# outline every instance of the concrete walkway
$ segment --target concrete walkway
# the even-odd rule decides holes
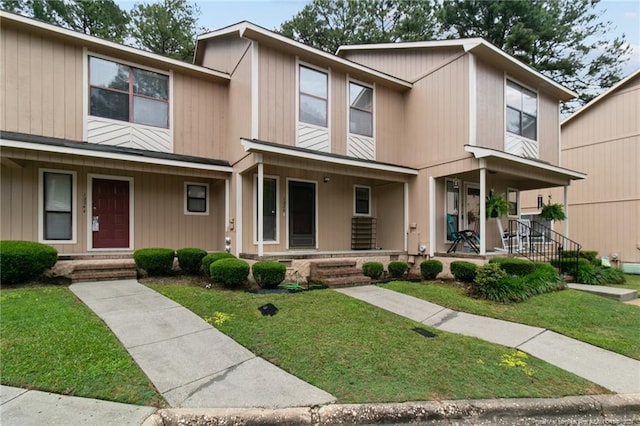
[[[187,309],[134,280],[78,283],[70,286],[71,291],[96,313],[109,327],[172,407],[207,408],[224,407],[281,408],[319,405],[335,402],[335,397],[305,382],[258,357]]]
[[[444,331],[475,337],[491,342],[518,349],[618,393],[627,394],[640,393],[640,361],[629,358],[541,328],[454,311],[420,299],[375,286],[364,286],[341,289],[337,291],[413,320]]]

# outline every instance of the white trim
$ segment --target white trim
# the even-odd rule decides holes
[[[504,98],[503,102],[504,108],[504,129],[505,135],[508,133],[516,137],[535,143],[539,146],[539,114],[540,110],[539,93],[538,89],[523,83],[519,80],[512,77],[505,72],[504,75]],[[521,87],[526,90],[533,92],[536,96],[536,139],[531,139],[521,135],[513,133],[507,130],[507,114],[506,112],[508,107],[507,100],[507,86],[509,81]],[[524,113],[524,110],[520,110],[521,113]],[[503,145],[506,143],[506,137]]]
[[[245,151],[261,152],[265,152],[284,155],[291,157],[300,158],[310,160],[321,161],[330,164],[345,165],[353,167],[358,167],[373,170],[404,174],[417,176],[419,170],[397,166],[375,163],[371,163],[356,159],[334,158],[326,155],[307,152],[303,152],[293,149],[289,149],[285,146],[275,146],[267,145],[241,138],[241,143]]]
[[[261,158],[257,165],[258,166],[257,183],[257,223],[253,230],[257,230],[258,252],[258,256],[263,256],[264,252],[264,179],[264,163]],[[260,153],[259,157],[263,157]]]
[[[324,68],[302,61],[296,56],[296,127],[297,130],[301,123],[306,126],[310,126],[319,128],[328,132],[328,142],[329,152],[331,152],[331,136],[330,138],[331,130],[331,88],[332,90],[331,82],[332,76],[330,68]],[[310,123],[300,121],[300,97],[301,93],[300,84],[300,70],[301,66],[326,75],[327,80],[326,115],[327,113],[326,122],[326,127]],[[296,146],[298,145],[298,135],[296,130]]]
[[[501,151],[474,146],[469,146],[465,146],[465,151],[473,154],[476,159],[491,157],[494,157],[512,161],[520,164],[538,168],[552,172],[562,174],[574,179],[584,179],[588,176],[585,174],[549,164],[542,163],[537,161],[517,156]]]
[[[363,217],[372,217],[372,190],[371,186],[355,184],[353,186],[353,215]],[[368,213],[357,213],[357,209],[356,191],[359,189],[368,189]]]
[[[174,71],[170,69],[169,76],[169,95],[168,93],[169,99],[168,112],[169,116],[168,119],[170,143],[170,152],[174,154],[175,148],[175,139],[174,100],[175,96],[174,81]]]
[[[263,240],[263,244],[268,245],[274,245],[279,244],[280,240],[279,238],[280,234],[280,222],[279,218],[280,204],[280,177],[275,175],[264,175],[263,179],[272,179],[276,181],[276,240]],[[257,194],[256,181],[254,178],[253,184],[253,191],[252,206],[254,228],[253,229],[253,239],[254,245],[258,245],[257,221],[258,213],[260,213],[255,210],[259,207],[256,203]],[[258,175],[255,173],[253,177],[257,179]]]
[[[77,214],[79,207],[77,204],[77,172],[75,171],[49,168],[38,168],[38,241],[47,244],[77,244]],[[71,199],[71,240],[46,240],[44,237],[44,173],[54,173],[71,175],[72,180]]]
[[[184,215],[205,216],[209,216],[210,208],[209,210],[210,202],[210,196],[211,196],[209,183],[190,181],[184,181],[184,190],[183,194],[184,204]],[[195,186],[205,186],[205,212],[192,212],[188,210],[188,185]]]
[[[129,176],[121,176],[89,173],[87,176],[87,206],[86,210],[87,220],[87,251],[112,251],[133,250],[134,246],[134,233],[135,229],[134,224],[134,178]],[[92,226],[93,204],[92,183],[93,179],[117,180],[129,182],[129,247],[111,248],[93,248],[93,235]]]
[[[228,179],[225,179],[225,188],[224,186],[225,194],[224,219],[225,227],[225,234],[229,232],[230,207],[230,179],[226,178]]]
[[[375,113],[376,109],[375,100],[376,102],[375,93],[375,84],[369,84],[351,77],[347,73],[346,77],[347,81],[346,93],[347,103],[347,118],[346,123],[347,137],[351,135],[358,137],[371,138],[374,142],[374,149],[375,147],[376,128]],[[350,111],[351,107],[350,98],[350,84],[352,83],[366,88],[370,88],[372,91],[372,106],[371,110],[372,122],[372,135],[370,136],[350,132],[350,128],[351,118]],[[375,157],[375,148],[374,150],[374,159]]]
[[[319,226],[318,209],[318,181],[312,180],[303,179],[295,178],[286,178],[286,247],[287,250],[290,249],[290,237],[289,233],[290,223],[289,207],[291,202],[290,198],[289,189],[289,182],[298,182],[311,183],[314,185],[315,205],[314,219],[315,225],[315,245],[314,249],[318,249],[319,245],[319,241],[318,230]],[[294,249],[298,249],[296,246]]]
[[[468,70],[469,76],[469,130],[468,128],[469,136],[469,145],[477,145],[477,72],[475,56],[473,53],[469,53],[469,66]]]
[[[404,243],[403,245],[404,251],[408,251],[408,241],[409,219],[409,210],[410,206],[409,191],[409,183],[404,181],[403,186],[403,197],[404,195],[403,204],[403,217],[404,225],[403,223],[404,235]]]
[[[259,98],[260,94],[259,89],[259,47],[257,41],[252,41],[251,48],[251,59],[252,63],[251,68],[251,132],[252,138],[257,139],[259,136]]]
[[[243,248],[243,243],[242,214],[243,210],[242,207],[243,187],[242,189],[243,181],[243,177],[241,173],[236,174],[237,179],[236,186],[236,199],[235,224],[234,228],[236,233],[236,254],[238,255],[242,252]]]
[[[267,30],[251,23],[245,21],[222,29],[206,33],[198,36],[196,40],[196,52],[199,43],[204,40],[231,35],[237,33],[239,37],[255,40],[260,36],[266,37],[273,40],[299,50],[295,55],[312,55],[318,58],[318,62],[325,62],[330,64],[337,64],[348,69],[355,70],[366,73],[380,80],[407,88],[413,88],[412,84],[403,80],[373,69],[306,45],[283,36],[275,32]]]
[[[36,143],[17,141],[9,139],[0,139],[0,146],[14,148],[45,152],[74,155],[95,158],[116,160],[127,161],[135,163],[141,163],[201,170],[231,173],[234,169],[229,166],[211,165],[178,160],[160,159],[147,157],[135,156],[128,154],[124,154],[100,151],[95,151],[77,148],[48,145]]]
[[[569,193],[568,189],[569,189],[568,185],[563,186],[564,198],[564,205],[565,215],[566,217],[564,221],[564,234],[568,239],[569,237]]]
[[[186,70],[228,81],[232,78],[226,73],[213,70],[163,56],[102,39],[42,22],[11,13],[0,11],[0,18],[38,28],[88,43],[94,46],[100,46],[101,48],[114,49],[118,51],[152,60],[159,63],[162,63],[172,68]]]
[[[89,54],[86,45],[82,50],[82,92],[83,105],[82,106],[83,114],[82,118],[83,134],[83,140],[86,141],[88,140],[88,128],[89,106],[90,97],[89,90]]]
[[[434,176],[429,176],[429,204],[428,208],[429,212],[429,256],[433,258],[435,253],[436,239],[436,182]],[[446,232],[445,234],[445,241],[446,239]]]
[[[486,188],[486,174],[485,161],[481,159],[481,167],[479,172],[480,200],[480,244],[480,255],[486,255],[486,243],[487,239],[486,230],[486,197],[487,193]]]

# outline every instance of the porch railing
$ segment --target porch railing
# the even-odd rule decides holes
[[[578,266],[578,260],[580,255],[581,245],[576,242],[540,223],[536,222],[530,222],[526,223],[516,219],[510,219],[508,226],[508,234],[513,241],[508,246],[508,250],[510,254],[520,254],[535,262],[548,262],[559,268],[561,273],[576,274]]]

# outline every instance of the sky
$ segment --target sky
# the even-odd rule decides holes
[[[198,26],[212,30],[222,28],[245,20],[271,30],[276,29],[282,23],[297,14],[309,1],[300,0],[197,0],[197,4],[201,12]],[[612,38],[617,35],[624,33],[633,50],[628,61],[622,70],[625,76],[640,68],[640,0],[602,0],[596,9],[602,20],[612,22],[611,31]],[[124,9],[130,9],[136,1],[122,0],[116,0]]]

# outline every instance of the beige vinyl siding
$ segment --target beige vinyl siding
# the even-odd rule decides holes
[[[405,141],[407,136],[406,128],[404,124],[406,110],[404,96],[403,94],[388,88],[381,85],[375,85],[374,121],[375,127],[376,157],[377,161],[395,164],[403,164],[404,158],[402,149],[398,149],[398,145],[401,141]]]
[[[504,72],[493,67],[478,58],[476,61],[477,83],[477,98],[476,102],[477,128],[476,135],[477,145],[484,147],[504,151],[505,129],[504,118],[505,114],[504,97],[505,83],[504,76]]]
[[[348,79],[346,74],[341,72],[332,71],[331,76],[331,82],[330,86],[332,99],[330,99],[331,111],[330,121],[331,131],[331,152],[336,154],[347,155],[347,137],[349,117],[348,92]]]
[[[206,43],[205,53],[199,57],[202,58],[202,66],[215,70],[224,72],[230,74],[234,72],[236,67],[244,56],[250,53],[250,48],[251,42],[245,39],[239,38],[235,36],[231,36],[220,39],[209,39],[200,43]]]
[[[173,73],[173,82],[174,148],[174,153],[210,158],[221,158],[224,151],[223,145],[227,143],[227,124],[228,86],[192,77],[185,74]]]
[[[295,147],[296,105],[296,81],[297,75],[295,57],[265,46],[260,46],[259,53],[259,116],[260,122],[258,139]]]
[[[559,165],[559,134],[558,129],[560,125],[560,113],[558,101],[552,98],[543,91],[538,91],[538,136],[539,160],[547,162],[553,165]]]
[[[234,71],[232,80],[229,84],[228,89],[229,96],[226,111],[223,111],[224,119],[227,123],[227,136],[223,143],[220,158],[227,160],[232,164],[241,159],[245,154],[240,142],[240,138],[251,138],[252,120],[251,86],[252,70],[252,56],[249,49],[248,53],[242,56]]]
[[[394,183],[379,186],[372,188],[372,197],[375,202],[377,212],[375,216],[377,219],[377,248],[397,250],[404,248],[404,185],[401,183]]]
[[[2,119],[1,126],[3,130],[77,140],[82,140],[82,48],[56,41],[52,39],[22,31],[3,25],[0,31],[0,48],[2,53],[0,58],[2,95],[0,115]]]

